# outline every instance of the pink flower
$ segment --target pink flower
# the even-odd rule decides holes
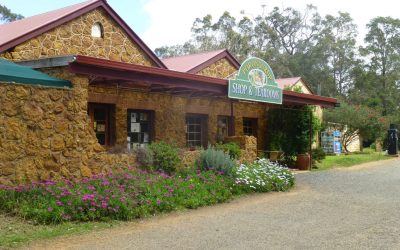
[[[48,212],[52,212],[53,210],[53,208],[52,207],[48,207],[47,211],[48,209]]]

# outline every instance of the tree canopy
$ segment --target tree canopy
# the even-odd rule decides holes
[[[10,22],[24,18],[22,15],[14,13],[9,9],[5,6],[0,4],[0,21],[5,22]]]
[[[166,46],[156,49],[156,53],[161,57],[167,57],[225,48],[229,50],[240,62],[252,55],[260,57],[269,63],[277,78],[300,76],[307,80],[314,92],[326,96],[340,98],[345,108],[350,110],[359,107],[358,112],[366,116],[369,112],[360,112],[367,110],[373,111],[375,116],[384,118],[389,122],[396,122],[400,121],[398,114],[400,95],[400,19],[389,17],[374,17],[368,24],[363,46],[358,46],[358,28],[349,13],[339,12],[335,15],[321,16],[315,6],[307,5],[304,10],[299,10],[289,7],[285,8],[273,7],[269,13],[262,13],[252,18],[244,16],[239,20],[234,17],[228,12],[224,12],[222,16],[215,20],[210,14],[202,18],[196,18],[192,27],[192,38],[182,45]],[[346,111],[349,119],[345,121],[349,127],[357,124],[361,132],[361,124],[352,119],[353,113]],[[339,122],[340,113],[335,116],[330,114],[325,117],[332,122]]]

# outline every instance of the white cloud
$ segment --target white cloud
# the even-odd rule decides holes
[[[307,4],[312,4],[318,7],[320,15],[331,14],[335,15],[338,11],[349,12],[359,27],[360,31],[360,42],[365,33],[365,26],[372,17],[379,16],[390,16],[398,18],[398,11],[400,4],[398,1],[390,0],[382,0],[378,3],[373,1],[343,0],[330,1],[322,0],[287,0],[285,1],[277,0],[197,0],[151,0],[143,6],[145,11],[149,15],[150,19],[149,27],[141,36],[144,41],[153,49],[163,45],[181,44],[189,39],[191,34],[190,30],[196,17],[202,17],[208,14],[212,15],[215,21],[220,17],[225,10],[229,11],[232,15],[238,18],[242,17],[239,11],[244,10],[251,18],[251,14],[256,15],[262,12],[262,5],[266,4],[266,12],[269,12],[274,6],[285,7],[293,7],[297,9],[304,9]]]

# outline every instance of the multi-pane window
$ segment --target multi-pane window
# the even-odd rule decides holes
[[[244,135],[251,136],[253,136],[257,137],[257,119],[255,118],[243,118],[243,131]]]
[[[206,132],[207,134],[206,127],[207,117],[203,115],[187,115],[186,118],[186,138],[187,146],[190,147],[196,147],[207,146],[206,143]]]
[[[128,124],[128,139],[130,142],[132,148],[135,147],[141,146],[145,144],[149,144],[152,138],[153,118],[153,112],[149,111],[141,110],[128,110],[128,118],[127,116]]]

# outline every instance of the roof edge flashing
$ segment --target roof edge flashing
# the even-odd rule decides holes
[[[24,66],[29,67],[33,69],[44,68],[59,67],[68,66],[68,65],[76,60],[76,56],[74,55],[70,55],[66,56],[63,56],[49,57],[31,60],[15,61],[14,63]]]

